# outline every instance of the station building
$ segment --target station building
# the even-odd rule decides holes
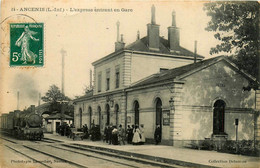
[[[152,141],[154,136],[154,131],[157,125],[161,125],[162,137],[162,144],[178,146],[185,146],[195,141],[199,141],[207,138],[219,140],[235,140],[236,136],[235,120],[238,119],[239,123],[238,128],[238,139],[252,140],[256,137],[255,128],[256,114],[255,116],[256,94],[254,90],[247,90],[243,89],[251,83],[257,81],[252,76],[238,69],[236,65],[227,58],[222,56],[204,60],[204,57],[194,53],[180,46],[180,40],[179,29],[176,25],[175,16],[175,12],[172,13],[172,25],[168,27],[168,40],[160,36],[160,25],[156,24],[155,19],[155,9],[153,5],[152,12],[151,23],[147,24],[147,36],[140,38],[138,33],[136,41],[126,46],[121,38],[121,41],[118,33],[114,52],[92,63],[94,67],[94,83],[93,90],[89,91],[85,95],[74,100],[75,107],[74,120],[76,128],[81,128],[86,123],[89,127],[93,123],[100,126],[102,133],[106,124],[118,125],[121,124],[125,127],[134,124],[144,125],[147,141]],[[119,22],[116,27],[119,29]]]

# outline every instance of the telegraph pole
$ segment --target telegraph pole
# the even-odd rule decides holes
[[[19,110],[19,91],[17,91],[17,110]]]
[[[60,51],[62,56],[62,89],[61,87],[62,91],[62,93],[65,97],[64,86],[64,74],[65,60],[66,51],[64,49],[60,49],[62,50]],[[64,100],[62,100],[61,103],[61,123],[63,123],[64,119]]]
[[[60,49],[62,50],[60,51],[62,56],[62,92],[65,96],[64,89],[64,74],[65,60],[66,51],[64,49]]]

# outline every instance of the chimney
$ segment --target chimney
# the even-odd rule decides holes
[[[174,10],[172,13],[172,24],[169,28],[168,26],[168,39],[170,52],[178,51],[179,50],[180,42],[179,32],[179,28],[176,27],[176,14]]]
[[[151,23],[149,24],[147,24],[147,32],[148,42],[148,46],[150,50],[159,51],[160,38],[159,35],[159,25],[156,24],[155,15],[155,6],[153,5],[151,9]]]
[[[140,31],[138,29],[137,34],[137,40],[141,39],[140,38]]]
[[[39,107],[41,103],[41,93],[39,93],[38,104]]]
[[[198,62],[197,61],[197,41],[195,39],[194,44],[194,63]]]
[[[121,41],[119,42],[123,43],[124,39],[123,41],[123,34],[121,34]]]
[[[92,88],[92,70],[90,68],[90,88]]]
[[[19,110],[19,90],[17,93],[17,110]]]
[[[34,113],[35,113],[35,105],[31,105],[31,112]]]
[[[120,22],[118,20],[116,24],[117,26],[117,41],[115,43],[115,51],[117,51],[124,48],[125,44],[126,43],[124,43],[122,38],[123,38],[121,34],[121,40],[120,42],[119,31]]]

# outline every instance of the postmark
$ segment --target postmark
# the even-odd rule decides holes
[[[10,23],[10,66],[29,66],[42,67],[44,64],[44,24],[42,23]]]

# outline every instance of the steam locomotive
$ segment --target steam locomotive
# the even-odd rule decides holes
[[[39,114],[35,113],[35,106],[32,105],[31,107],[26,110],[22,111],[18,110],[14,110],[14,112],[10,112],[7,114],[3,114],[0,116],[0,120],[1,124],[0,123],[1,128],[1,132],[10,134],[13,136],[15,136],[20,139],[33,140],[40,140],[44,137],[43,133],[42,124],[43,123],[42,118]]]

